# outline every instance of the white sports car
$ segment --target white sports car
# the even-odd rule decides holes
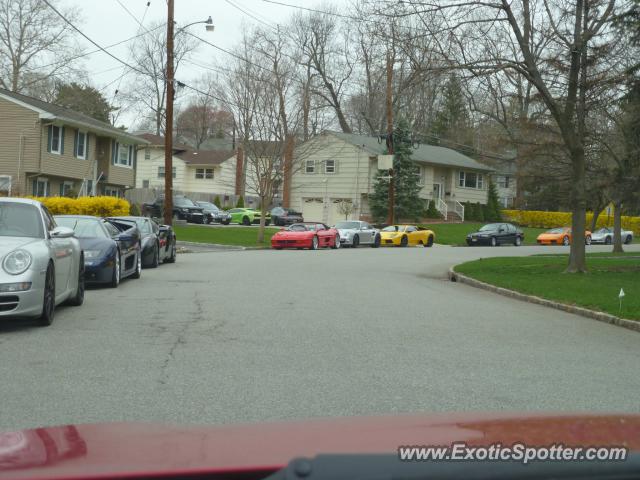
[[[50,325],[54,318],[55,306],[63,302],[78,306],[84,302],[84,266],[83,253],[72,229],[65,227],[58,227],[49,211],[39,202],[33,200],[16,198],[0,198],[0,317],[35,317],[42,326]]]
[[[381,243],[381,239],[380,230],[376,229],[366,222],[362,221],[355,221],[342,221],[337,223],[334,228],[338,230],[340,237],[340,244],[343,246],[349,246],[356,249],[359,245],[369,245],[375,248],[379,247]]]
[[[593,244],[613,244],[614,230],[612,227],[604,227],[592,233],[591,239]],[[631,231],[621,230],[621,238],[623,243],[628,244],[632,243],[633,239],[633,232]]]

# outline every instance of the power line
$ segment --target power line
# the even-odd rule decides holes
[[[227,3],[236,9],[260,23],[264,25],[277,31],[277,27],[267,22],[262,20],[255,15],[245,10],[241,7],[230,0],[225,0],[226,2]]]

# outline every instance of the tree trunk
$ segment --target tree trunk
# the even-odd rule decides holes
[[[594,209],[589,231],[593,232],[596,230],[597,222],[598,219],[601,212],[600,204],[598,203],[597,207],[598,208]]]
[[[571,151],[573,182],[571,188],[572,220],[572,240],[570,248],[569,263],[564,273],[586,273],[585,242],[586,212],[585,169],[584,147],[580,146]]]
[[[614,225],[613,252],[616,253],[621,253],[625,250],[623,250],[621,234],[621,224],[622,208],[622,204],[619,200],[614,203]]]
[[[257,241],[258,244],[262,244],[264,241],[265,233],[266,219],[265,214],[266,216],[266,198],[260,195],[261,213],[260,221],[259,225]]]

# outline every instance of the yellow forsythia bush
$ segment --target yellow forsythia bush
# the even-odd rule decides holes
[[[541,228],[550,228],[566,226],[570,226],[572,218],[571,213],[566,212],[528,211],[522,210],[502,210],[503,218],[522,226]],[[633,231],[635,235],[640,235],[640,217],[622,216],[622,228]],[[609,216],[601,212],[596,223],[597,228],[613,225],[613,215]],[[587,212],[586,217],[587,226],[590,225],[593,216],[593,212]]]
[[[53,215],[89,215],[103,217],[129,215],[130,204],[127,200],[109,196],[100,196],[98,197],[80,197],[76,199],[64,197],[47,197],[33,198],[44,204]]]

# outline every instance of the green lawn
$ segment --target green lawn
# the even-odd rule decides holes
[[[267,226],[265,230],[265,241],[262,245],[257,243],[258,228],[248,227],[222,227],[218,228],[193,225],[185,226],[173,226],[179,241],[228,245],[251,247],[266,247],[270,246],[270,240],[272,235],[280,229]]]
[[[623,255],[616,258],[603,258],[593,254],[588,257],[588,274],[567,274],[563,273],[567,263],[567,256],[546,256],[538,255],[529,257],[515,257],[483,259],[462,264],[455,267],[456,271],[487,283],[553,300],[606,312],[629,319],[640,320],[640,259],[629,255]],[[625,293],[622,311],[620,311],[618,295],[622,287]]]
[[[454,223],[423,225],[433,230],[436,235],[436,243],[450,245],[466,245],[466,235],[476,231],[486,223],[472,222],[466,222],[464,223]],[[525,235],[524,245],[531,245],[536,244],[536,237],[547,229],[522,227]]]

